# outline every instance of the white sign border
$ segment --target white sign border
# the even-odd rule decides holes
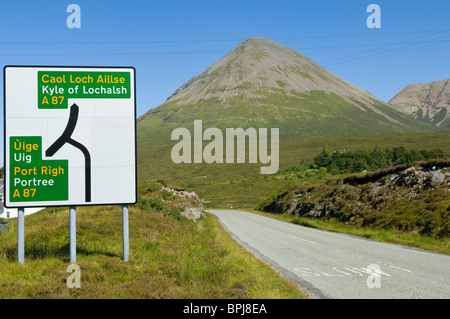
[[[136,71],[135,67],[129,66],[75,66],[41,65],[5,65],[3,69],[3,137],[4,143],[3,147],[4,171],[4,207],[9,208],[19,208],[42,207],[61,207],[84,206],[97,206],[120,205],[132,205],[136,204],[138,195],[137,184],[137,131],[136,108],[137,101],[136,98]],[[107,69],[112,70],[117,69],[117,71],[127,69],[133,69],[133,76],[131,80],[133,84],[133,91],[131,96],[134,100],[134,180],[135,184],[134,201],[126,202],[91,203],[83,202],[74,202],[62,203],[54,204],[50,201],[34,202],[30,202],[8,203],[7,198],[8,194],[6,192],[9,181],[9,168],[6,167],[6,155],[7,141],[6,132],[7,128],[6,99],[6,70],[9,68],[28,68],[51,69]]]

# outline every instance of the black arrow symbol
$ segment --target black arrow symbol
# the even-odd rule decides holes
[[[90,154],[88,150],[85,146],[78,142],[72,139],[71,136],[76,126],[78,118],[79,112],[79,108],[75,103],[71,105],[69,120],[65,129],[61,136],[47,149],[45,155],[48,157],[52,157],[63,145],[67,143],[79,149],[83,154],[85,158],[85,202],[91,202],[91,159]]]

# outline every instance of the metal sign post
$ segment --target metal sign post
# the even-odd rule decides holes
[[[128,261],[129,259],[129,231],[128,212],[128,205],[122,205],[122,214],[123,234],[123,257],[124,261]]]
[[[70,262],[72,263],[76,263],[76,207],[72,206],[69,209],[69,217],[70,237]]]
[[[17,239],[17,250],[18,262],[20,265],[24,265],[24,208],[22,208],[24,207],[18,208],[18,221],[17,228],[18,226]]]

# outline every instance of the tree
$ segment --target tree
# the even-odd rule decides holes
[[[331,160],[331,156],[330,155],[326,150],[325,148],[324,148],[321,153],[314,158],[314,162],[317,166],[322,167],[326,167],[330,164]]]

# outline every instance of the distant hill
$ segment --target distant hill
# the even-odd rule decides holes
[[[394,109],[365,91],[331,73],[301,53],[281,45],[269,39],[253,37],[242,42],[228,54],[201,73],[195,76],[179,88],[161,105],[149,111],[139,119],[138,132],[145,141],[145,135],[152,135],[152,139],[162,136],[151,128],[157,128],[159,133],[163,127],[183,126],[190,127],[195,119],[202,119],[204,127],[279,127],[281,137],[392,133],[405,132],[431,132],[435,130],[432,126],[416,120]]]
[[[450,79],[443,80],[419,84],[410,84],[387,103],[395,108],[418,119],[445,129],[450,129]]]

